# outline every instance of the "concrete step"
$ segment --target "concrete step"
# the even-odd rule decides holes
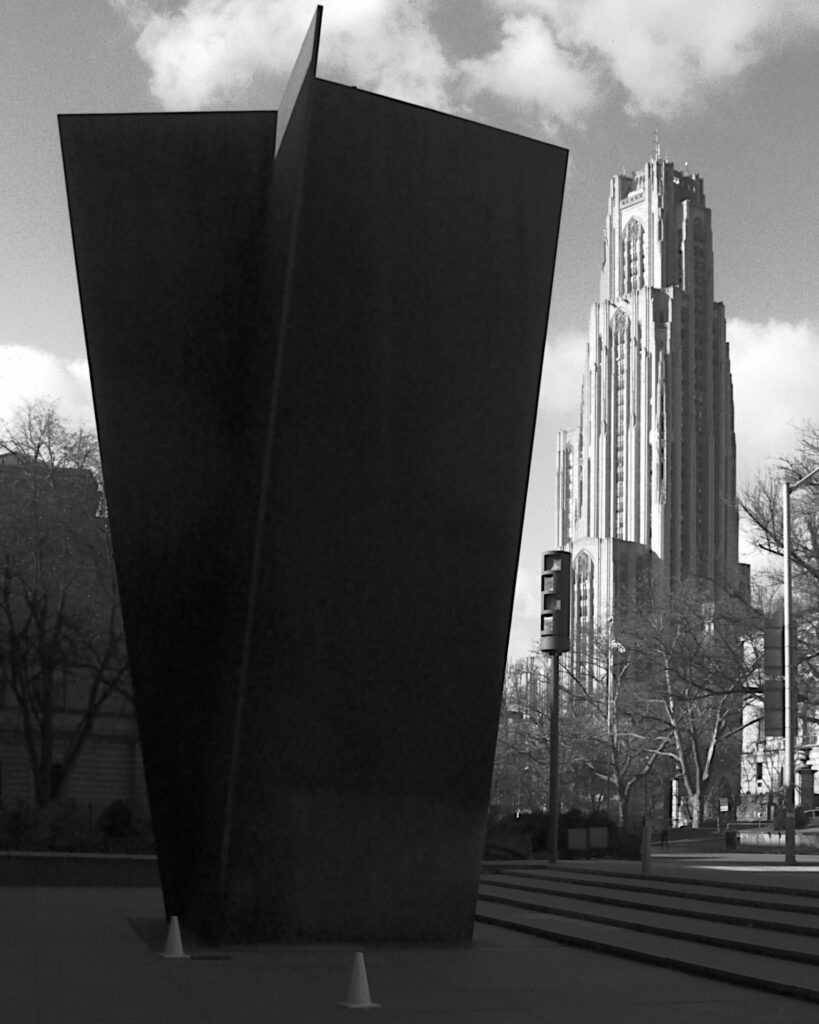
[[[819,931],[810,936],[789,932],[777,921],[777,928],[771,928],[764,917],[748,915],[744,918],[738,915],[727,921],[704,915],[675,916],[671,910],[655,910],[645,905],[617,906],[590,903],[572,898],[548,893],[518,893],[483,882],[479,890],[479,898],[485,902],[511,906],[520,910],[614,926],[666,938],[674,938],[725,949],[737,950],[819,966]]]
[[[778,883],[767,885],[744,880],[740,881],[720,876],[716,882],[713,870],[709,870],[705,877],[692,874],[691,869],[686,870],[684,875],[667,873],[662,863],[653,863],[650,874],[644,875],[639,870],[639,865],[635,864],[635,870],[626,871],[589,864],[579,867],[566,862],[555,864],[522,864],[518,862],[484,863],[484,874],[509,874],[515,877],[579,879],[585,884],[597,884],[609,887],[637,888],[654,891],[682,889],[686,891],[697,889],[707,893],[709,899],[718,898],[720,902],[747,902],[748,898],[761,901],[764,906],[769,897],[781,898],[783,905],[804,907],[806,913],[819,914],[819,890],[802,888],[797,884]]]
[[[567,944],[654,964],[685,972],[819,1003],[819,970],[812,962],[772,956],[769,948],[762,952],[703,943],[700,939],[669,934],[660,935],[655,931],[640,931],[607,921],[591,921],[585,918],[560,916],[543,907],[538,908],[525,903],[518,905],[490,901],[479,896],[476,912],[476,920]]]
[[[565,879],[557,876],[522,878],[484,876],[482,881],[499,895],[513,893],[524,899],[524,894],[549,896],[607,907],[642,909],[679,918],[738,925],[742,927],[764,927],[770,930],[819,939],[819,921],[816,908],[807,908],[797,902],[789,903],[771,896],[767,901],[750,899],[743,901],[737,895],[726,900],[698,889],[686,890],[684,884],[671,888],[654,886],[610,885],[580,878]]]

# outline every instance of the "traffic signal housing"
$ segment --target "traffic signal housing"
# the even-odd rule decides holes
[[[542,652],[561,653],[566,652],[570,649],[571,553],[561,550],[547,552],[543,555],[541,579],[541,635],[540,648]]]
[[[765,619],[764,628],[764,668],[765,676],[763,696],[764,702],[764,728],[766,737],[784,737],[784,656],[785,652],[784,629],[784,615],[781,609]],[[791,631],[791,660],[792,680],[795,685],[797,658],[797,647],[795,641],[795,631],[792,624]],[[794,684],[793,689],[794,696],[792,712],[792,719],[796,719],[796,688]]]

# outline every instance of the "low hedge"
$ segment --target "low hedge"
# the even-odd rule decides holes
[[[88,808],[82,808],[73,801],[56,802],[44,808],[38,808],[21,801],[11,810],[0,811],[0,850],[7,851],[144,854],[153,854],[155,850],[151,821],[139,818],[127,802],[116,801],[109,805],[94,819]]]
[[[522,812],[490,815],[487,830],[485,852],[485,859],[509,859],[515,856],[546,856],[549,848],[549,823],[550,817],[548,812]],[[611,820],[604,810],[586,814],[575,807],[560,815],[558,822],[558,855],[563,858],[580,855],[568,849],[568,829],[592,827],[605,827],[610,835],[607,850],[591,851],[591,856],[609,856],[624,859],[639,859],[641,855],[641,830],[639,824],[625,830]],[[510,854],[504,858],[504,851]]]

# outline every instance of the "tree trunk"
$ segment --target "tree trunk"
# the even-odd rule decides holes
[[[50,798],[51,778],[50,763],[46,763],[47,758],[43,758],[37,766],[34,774],[35,788],[35,800],[37,807],[43,808],[49,804]]]
[[[691,814],[691,822],[692,828],[698,829],[702,827],[703,805],[703,797],[700,791],[695,792],[689,792],[689,802]]]
[[[45,711],[41,725],[40,734],[40,756],[35,772],[35,799],[38,807],[46,807],[51,800],[51,772],[53,760],[53,725],[50,712]]]
[[[614,777],[615,792],[617,805],[618,825],[622,828],[626,828],[629,820],[629,806],[630,802],[631,786],[628,781],[622,782],[618,774]]]
[[[628,791],[622,795],[619,801],[619,824],[623,829],[627,828],[629,820],[630,791]]]

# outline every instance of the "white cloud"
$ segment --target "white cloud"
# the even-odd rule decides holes
[[[740,486],[778,458],[795,450],[799,427],[807,421],[819,422],[817,383],[819,379],[819,326],[806,321],[799,323],[771,320],[766,323],[756,323],[734,318],[727,321],[726,332],[730,347],[735,407],[735,430],[737,442],[738,480]]]
[[[436,35],[429,17],[434,0],[329,0],[324,13],[320,62],[321,74],[403,100],[469,114],[486,94],[514,107],[516,121],[523,112],[551,128],[556,120],[570,123],[606,101],[612,82],[623,88],[629,111],[665,116],[707,99],[708,93],[803,34],[819,30],[819,8],[813,0],[686,0],[543,0],[485,0],[499,15],[499,35],[486,38],[484,55],[460,61],[448,56],[452,41]],[[200,109],[232,102],[260,74],[285,81],[315,9],[315,0],[188,0],[172,11],[155,9],[161,0],[108,0],[125,13],[138,35],[136,47],[151,71],[151,90],[166,109]]]
[[[730,348],[734,395],[739,488],[796,446],[799,427],[806,421],[819,422],[819,325],[772,320],[761,324],[731,317],[726,328]],[[531,567],[536,563],[538,552],[553,547],[554,453],[555,436],[558,428],[577,426],[579,418],[580,391],[586,351],[586,333],[568,332],[547,337],[528,503],[509,649],[509,657],[522,657],[529,652],[538,633],[538,582]],[[761,562],[741,523],[740,558],[751,561],[756,572]]]
[[[539,623],[540,579],[532,572],[519,567],[517,575],[513,608],[512,622],[508,647],[508,658],[511,660],[529,655],[536,646],[539,635]]]
[[[176,13],[157,13],[143,0],[111,0],[124,11],[139,34],[136,45],[139,54],[151,69],[151,91],[167,109],[193,110],[230,100],[248,86],[255,75],[261,72],[284,76],[288,74],[309,22],[309,11],[316,5],[290,3],[285,0],[190,0]]]
[[[580,397],[587,342],[587,334],[578,332],[548,333],[541,385],[519,565],[516,582],[512,625],[508,649],[509,659],[530,655],[539,637],[540,581],[538,567],[541,552],[554,548],[554,486],[555,442],[558,429],[579,426]]]
[[[806,421],[819,422],[819,325],[806,321],[795,323],[772,319],[763,324],[730,317],[726,325],[733,381],[739,483],[751,478],[782,456],[795,451],[799,429]],[[544,446],[553,447],[556,429],[578,426],[580,400],[587,345],[587,334],[575,331],[548,335],[541,383],[538,416],[538,431]]]
[[[39,398],[50,398],[56,402],[62,416],[73,425],[94,426],[94,415],[88,366],[84,360],[67,361],[47,352],[31,347],[7,344],[0,346],[0,421],[12,416],[16,408],[27,401]]]
[[[558,0],[553,5],[555,21],[561,26],[560,37],[583,50],[590,49],[605,60],[614,78],[628,91],[630,107],[636,111],[667,116],[703,98],[704,92],[724,80],[735,76],[763,56],[777,17],[779,0],[750,4],[743,0],[689,0],[684,5],[672,0],[654,0],[649,5],[641,0],[587,0],[581,3]]]
[[[376,0],[372,2],[346,1],[336,5],[328,5],[323,18],[320,64],[340,80],[372,90],[391,97],[440,109],[450,109],[452,104],[448,89],[455,79],[455,71],[444,55],[441,42],[430,27],[426,16],[432,0]]]
[[[125,12],[138,33],[137,50],[151,70],[151,90],[166,109],[191,110],[219,105],[236,98],[258,74],[287,79],[316,6],[313,0],[189,0],[175,13],[158,13],[142,0],[110,0]],[[321,69],[329,69],[335,78],[397,98],[438,107],[448,107],[445,85],[454,73],[443,56],[439,41],[428,27],[425,16],[426,2],[399,0],[373,0],[365,3],[343,0],[325,11],[322,28]]]
[[[465,76],[467,93],[488,92],[517,104],[528,106],[538,111],[540,117],[548,122],[554,117],[566,122],[592,107],[596,99],[594,73],[581,66],[577,56],[558,46],[550,25],[535,14],[505,17],[502,26],[503,38],[498,48],[483,58],[461,61],[460,68]]]
[[[531,0],[494,0],[494,6],[506,16],[525,17],[549,26],[559,46],[576,62],[589,66],[594,62],[607,69],[613,80],[627,91],[629,111],[667,116],[705,100],[708,92],[804,33],[819,28],[819,8],[809,0],[791,0],[787,5],[778,0],[688,0],[683,4],[673,0]]]
[[[587,350],[587,334],[575,331],[568,331],[553,335],[547,332],[546,348],[540,386],[538,413],[538,419],[548,419],[556,424],[555,429],[570,428],[579,425],[581,389]]]
[[[517,572],[514,606],[517,613],[536,618],[539,614],[540,579],[530,571],[520,568]]]

